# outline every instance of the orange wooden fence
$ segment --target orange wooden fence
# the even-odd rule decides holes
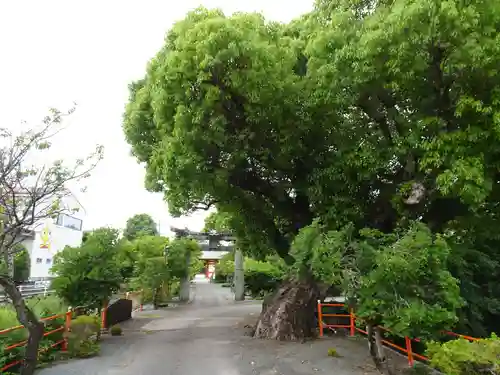
[[[320,337],[324,336],[324,328],[342,328],[349,329],[350,336],[355,336],[356,332],[358,332],[367,335],[367,332],[361,329],[356,326],[356,320],[357,318],[352,309],[348,309],[348,313],[341,314],[323,313],[323,307],[339,307],[346,308],[345,304],[341,303],[322,303],[318,300],[318,320]],[[405,347],[400,346],[388,340],[382,340],[383,343],[389,347],[398,351],[406,355],[410,367],[414,367],[415,360],[424,361],[428,361],[428,358],[420,354],[414,352],[412,348],[412,342],[420,342],[420,339],[416,338],[405,337]],[[348,319],[348,324],[325,324],[323,318],[326,317],[334,317]],[[445,334],[455,337],[460,337],[472,341],[476,341],[480,339],[447,331],[446,331]],[[383,327],[378,327],[387,332],[390,333],[390,331]]]
[[[78,308],[75,309],[72,309],[65,313],[54,315],[40,319],[43,322],[51,321],[60,318],[64,317],[64,324],[57,328],[43,333],[43,338],[58,332],[68,332],[70,328],[72,318],[74,313],[76,312]],[[66,337],[53,343],[50,347],[39,350],[39,354],[45,352],[53,348],[60,346],[62,351],[67,351],[68,347],[68,341]],[[15,348],[22,347],[27,344],[27,340],[26,340],[3,347],[5,353]],[[22,363],[22,359],[16,360],[9,363],[0,368],[0,373],[1,373],[9,369]],[[26,328],[22,325],[18,325],[4,330],[0,330],[0,335]],[[101,318],[101,327],[105,327],[106,319],[107,305],[105,305],[102,311]]]
[[[70,328],[71,322],[73,315],[77,310],[79,308],[75,308],[65,313],[42,318],[41,321],[44,322],[50,321],[64,317],[64,324],[57,328],[44,333],[44,338],[57,332],[68,332]],[[60,346],[62,351],[66,351],[68,347],[67,337],[54,343],[50,347],[39,350],[39,354],[56,347]],[[26,346],[27,340],[21,342],[12,344],[4,347],[4,352],[7,352],[15,348]],[[9,363],[0,368],[0,373],[1,373],[15,366],[20,364],[23,360],[16,360]],[[105,304],[101,314],[101,327],[106,327],[107,312],[108,304]],[[0,330],[0,335],[24,328],[22,324],[8,329]],[[137,294],[142,294],[142,290],[137,292],[128,292],[124,294],[125,299],[134,299],[132,297]],[[143,304],[138,302],[137,306],[133,306],[133,311],[143,311]]]
[[[42,337],[46,337],[55,333],[68,330],[70,324],[73,311],[69,311],[66,313],[60,314],[47,317],[41,319],[42,323],[60,318],[65,317],[65,323],[61,326],[57,328],[44,333]],[[61,346],[62,350],[67,350],[67,339],[62,339],[52,344],[50,347],[40,350],[40,353],[42,353],[58,346]],[[3,372],[15,366],[20,364],[23,360],[16,360],[9,363],[0,368],[0,372]],[[26,345],[27,340],[19,342],[4,347],[4,351],[9,351],[15,348],[21,347]],[[0,330],[0,334],[6,334],[10,332],[24,328],[23,324],[17,326],[2,330]]]

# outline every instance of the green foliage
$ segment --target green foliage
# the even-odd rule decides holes
[[[369,269],[361,269],[356,289],[351,284],[347,291],[357,303],[356,315],[374,325],[381,325],[391,330],[396,335],[422,338],[434,336],[443,329],[451,329],[457,321],[456,311],[463,305],[457,280],[451,275],[446,266],[451,249],[440,235],[434,236],[426,226],[416,222],[411,228],[393,241],[386,243],[384,238],[369,236],[360,245],[373,255]]]
[[[254,297],[262,297],[266,294],[276,289],[276,288],[285,276],[281,268],[275,263],[267,261],[257,261],[248,257],[244,262],[244,269],[245,289]]]
[[[154,236],[158,235],[158,231],[156,223],[150,215],[146,214],[137,214],[127,220],[126,227],[123,234],[127,240],[132,241],[143,236]]]
[[[97,335],[101,328],[99,318],[95,316],[80,315],[71,321],[70,332],[67,333],[68,343],[68,351],[71,357],[83,358],[95,355],[99,352],[99,346],[97,342]]]
[[[201,263],[198,261],[201,254],[201,249],[199,245],[196,241],[186,238],[179,238],[172,241],[169,246],[167,257],[167,261],[170,274],[173,278],[179,279],[185,276],[190,277],[194,276],[198,272],[201,267]],[[186,267],[186,260],[189,253],[190,264],[188,269]]]
[[[101,228],[93,231],[85,242],[78,248],[67,247],[56,255],[52,272],[57,275],[51,284],[58,296],[62,298],[73,307],[82,306],[100,309],[103,305],[113,294],[119,290],[123,278],[119,261],[119,252],[120,242],[118,238],[118,231],[108,228]]]
[[[45,297],[35,297],[27,299],[26,302],[27,306],[32,309],[32,310],[37,316],[44,317],[50,316],[55,314],[59,314],[67,311],[68,307],[67,303],[62,299],[57,296],[53,295],[49,295]]]
[[[215,267],[215,271],[216,279],[221,278],[219,279],[224,280],[229,276],[233,275],[234,271],[234,252],[229,252],[221,258]]]
[[[167,238],[159,236],[142,236],[133,242],[134,249],[133,252],[136,258],[133,284],[135,288],[144,290],[144,301],[153,301],[156,307],[160,299],[173,295],[178,291],[174,288],[182,277],[191,277],[195,275],[203,265],[199,258],[201,254],[201,249],[196,241],[184,238],[182,239],[175,239],[170,242]],[[190,258],[190,264],[186,264],[188,253]]]
[[[135,264],[137,260],[137,254],[134,245],[129,241],[125,239],[121,239],[118,243],[118,250],[117,261],[120,267],[120,272],[123,279],[126,282],[130,280],[133,277],[134,273]]]
[[[342,255],[345,248],[349,241],[348,231],[325,231],[325,228],[316,221],[309,226],[302,228],[297,236],[296,236],[292,245],[291,253],[295,259],[294,269],[298,272],[299,278],[302,274],[313,275],[319,281],[329,285],[340,284],[342,279],[341,262]]]
[[[213,203],[231,219],[230,225],[246,255],[263,261],[270,254],[281,256],[300,276],[308,272],[327,283],[338,283],[341,274],[366,318],[390,325],[396,332],[429,334],[439,326],[450,326],[455,320],[456,309],[461,306],[456,278],[460,279],[460,292],[466,302],[459,313],[461,329],[482,333],[500,326],[498,239],[500,186],[497,182],[500,165],[500,74],[500,8],[495,0],[475,1],[395,0],[379,1],[316,1],[314,11],[286,25],[268,22],[259,14],[224,15],[221,11],[199,8],[174,25],[166,37],[165,44],[149,64],[144,78],[132,84],[123,129],[137,159],[147,165],[147,189],[164,192],[172,213],[179,215]],[[399,313],[407,329],[394,322]],[[416,220],[426,225],[418,229],[412,223]],[[211,226],[221,225],[214,215]]]
[[[225,212],[220,211],[216,211],[209,214],[205,219],[205,223],[203,231],[208,232],[213,231],[217,233],[231,233],[234,225],[232,223],[233,220],[231,215]]]
[[[491,337],[471,342],[465,339],[461,338],[444,343],[432,342],[428,344],[427,353],[430,359],[430,364],[445,374],[450,375],[470,375],[491,374],[495,375],[500,373],[500,340],[494,333]]]
[[[171,277],[165,254],[165,247],[169,242],[167,238],[159,236],[141,236],[133,242],[134,252],[136,255],[133,284],[136,289],[142,289],[145,293],[145,298],[150,294],[156,305],[157,300],[153,296],[157,297],[159,292],[170,279]]]
[[[0,356],[0,367],[19,359],[24,355],[24,346],[17,347],[6,351],[5,347],[21,342],[27,339],[28,333],[26,329],[17,329],[8,333],[0,335],[0,346],[3,348]],[[67,311],[67,307],[61,300],[54,296],[46,296],[48,297],[32,298],[27,300],[27,304],[35,313],[39,317],[45,317],[63,313]],[[0,307],[0,330],[6,329],[20,325],[13,307],[9,305]],[[40,344],[41,349],[50,347],[53,344],[63,338],[63,332],[57,332],[43,338]],[[53,319],[45,322],[45,332],[50,331],[60,327],[64,324],[65,318],[61,318]],[[53,351],[48,351],[40,355],[40,361],[44,362],[52,360]]]
[[[110,334],[113,336],[121,336],[122,334],[122,329],[117,323],[110,328]]]
[[[329,357],[333,357],[337,358],[341,356],[339,355],[337,350],[334,348],[329,348],[327,353]]]
[[[312,133],[307,126],[312,123],[305,111],[308,95],[300,76],[293,74],[297,59],[297,49],[290,38],[283,37],[283,27],[276,23],[267,23],[259,14],[238,14],[228,18],[216,10],[212,11],[200,8],[175,25],[167,37],[165,46],[151,62],[145,79],[131,85],[131,98],[125,114],[124,131],[136,157],[147,164],[147,187],[152,190],[164,190],[172,213],[179,214],[193,210],[202,203],[209,203],[213,200],[227,202],[217,207],[232,217],[231,227],[242,238],[247,233],[253,240],[245,242],[263,256],[275,245],[270,236],[276,226],[274,219],[280,219],[279,228],[288,233],[296,232],[294,216],[305,210],[289,210],[290,199],[285,199],[290,180],[296,181],[295,188],[306,194],[308,162],[325,151],[318,139],[327,138],[328,131],[319,126]],[[278,175],[276,188],[267,189],[267,179]],[[252,175],[252,163],[265,172],[262,176]],[[247,191],[246,181],[255,181],[255,187]],[[303,168],[306,175],[298,177]],[[184,72],[178,76],[174,71]]]
[[[18,245],[19,249],[14,250],[15,255],[14,256],[14,280],[17,284],[27,280],[30,274],[30,257],[28,252],[23,245]]]

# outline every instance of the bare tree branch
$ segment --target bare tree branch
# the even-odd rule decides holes
[[[24,303],[21,295],[15,286],[12,277],[12,261],[14,253],[20,250],[17,244],[24,240],[27,234],[32,233],[48,220],[56,219],[59,215],[73,212],[74,208],[69,205],[69,198],[75,201],[70,185],[81,185],[102,158],[103,149],[99,145],[90,155],[69,165],[61,160],[57,160],[50,164],[42,164],[43,155],[51,146],[50,140],[64,129],[61,121],[72,113],[74,108],[65,113],[52,109],[49,116],[45,117],[40,130],[31,130],[15,135],[8,129],[0,128],[0,262],[5,262],[10,269],[8,274],[0,274],[0,283],[16,308],[18,319],[29,331],[29,336],[25,359],[21,373],[23,375],[32,375],[36,364],[36,355],[40,339],[40,323],[37,318]]]

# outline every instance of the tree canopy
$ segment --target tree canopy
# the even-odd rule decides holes
[[[220,11],[199,8],[174,25],[157,55],[150,61],[144,78],[130,85],[130,99],[125,112],[124,132],[138,160],[147,164],[146,186],[151,190],[163,192],[173,215],[214,206],[231,217],[231,225],[245,251],[257,256],[277,253],[291,266],[300,258],[299,270],[321,270],[292,243],[301,229],[307,231],[316,217],[330,235],[351,227],[346,249],[357,255],[365,228],[396,237],[389,246],[378,247],[365,259],[373,264],[408,261],[406,267],[419,266],[434,260],[460,280],[461,294],[468,303],[459,315],[463,330],[480,333],[497,326],[500,309],[497,278],[500,272],[496,247],[498,241],[500,145],[499,118],[500,88],[500,8],[494,0],[475,1],[399,0],[368,1],[318,0],[312,12],[288,24],[268,22],[261,15],[238,13],[228,17]],[[398,248],[417,220],[429,236],[416,264],[389,249]],[[303,244],[322,252],[328,237],[312,236]],[[425,274],[407,282],[436,282],[437,291],[454,278],[438,281]],[[450,253],[445,259],[436,256],[436,247]],[[362,276],[378,278],[377,267]],[[392,280],[383,277],[378,285],[382,288]],[[339,264],[350,253],[338,257]],[[451,295],[448,307],[455,304]]]
[[[216,211],[210,213],[205,219],[203,231],[207,232],[211,232],[211,231],[219,233],[231,233],[233,230],[232,217],[229,213],[220,211]]]
[[[52,282],[52,286],[58,295],[73,307],[82,306],[89,308],[101,309],[105,302],[109,301],[112,295],[119,290],[120,284],[124,281],[119,261],[120,247],[124,244],[118,237],[119,231],[109,228],[99,228],[89,233],[86,242],[79,247],[67,247],[55,256],[52,272],[57,275]]]
[[[201,252],[199,245],[194,240],[184,239],[175,239],[172,241],[165,237],[159,236],[143,236],[132,242],[133,251],[136,259],[134,272],[133,285],[138,288],[143,290],[147,295],[151,294],[153,305],[157,308],[162,294],[171,297],[171,287],[174,282],[178,284],[183,277],[192,277],[201,267],[199,259]],[[189,263],[187,263],[188,259],[189,254]]]
[[[158,235],[158,229],[156,223],[150,215],[144,213],[142,214],[137,214],[127,220],[126,227],[123,234],[126,239],[130,241],[138,238],[142,236],[153,236]]]

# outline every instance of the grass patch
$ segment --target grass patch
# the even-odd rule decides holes
[[[35,297],[26,300],[27,305],[32,309],[37,316],[41,318],[63,313],[67,312],[67,306],[62,300],[55,296],[48,296],[44,297]],[[56,352],[58,348],[54,349],[48,349],[55,343],[63,339],[63,332],[59,331],[47,336],[43,338],[40,344],[40,350],[47,350],[39,355],[39,363],[53,362],[56,358]],[[11,304],[0,306],[0,330],[6,329],[20,325],[15,311]],[[28,333],[26,329],[22,328],[0,335],[0,344],[2,348],[21,342],[27,339]],[[0,355],[0,368],[23,357],[25,348],[22,346],[7,350],[3,349]],[[64,317],[45,322],[45,332],[54,330],[64,325]],[[16,370],[13,368],[8,371]]]

